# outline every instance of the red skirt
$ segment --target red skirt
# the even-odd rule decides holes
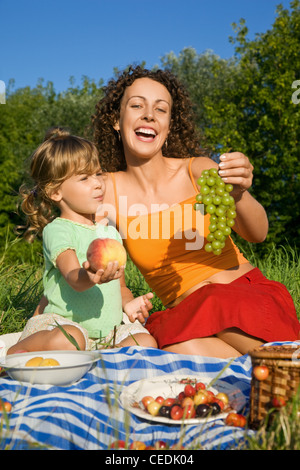
[[[288,291],[284,285],[276,281],[268,280],[257,267],[229,284],[214,283],[206,285],[191,294],[175,307],[151,314],[145,326],[150,333],[156,340],[160,349],[172,344],[178,343],[192,339],[212,336],[228,328],[235,327],[247,334],[263,340],[263,342],[282,341],[293,341],[299,339],[300,327],[293,301]]]

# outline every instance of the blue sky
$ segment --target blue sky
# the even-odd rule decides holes
[[[75,85],[80,85],[84,75],[97,81],[102,77],[105,82],[112,76],[114,66],[122,69],[131,63],[145,61],[148,68],[160,63],[161,58],[172,51],[177,55],[186,47],[193,47],[199,54],[209,49],[224,59],[233,56],[234,48],[227,39],[233,34],[232,23],[244,18],[249,29],[249,37],[254,38],[256,33],[262,33],[271,27],[276,15],[276,6],[280,3],[288,9],[290,0],[109,0],[0,0],[0,78],[6,85],[11,78],[15,80],[15,89],[26,86],[34,87],[40,78],[53,82],[56,91],[62,91],[68,88],[71,75],[75,78]]]

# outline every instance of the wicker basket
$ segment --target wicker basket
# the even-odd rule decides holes
[[[252,372],[250,399],[250,409],[249,424],[251,428],[258,428],[264,420],[268,413],[274,406],[272,401],[274,397],[282,397],[286,401],[297,393],[300,382],[300,342],[298,345],[294,344],[277,346],[268,346],[257,348],[249,352],[252,362],[252,367],[263,365],[267,366],[269,370],[269,376],[264,380],[258,380]]]

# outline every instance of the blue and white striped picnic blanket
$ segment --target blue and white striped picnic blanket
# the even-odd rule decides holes
[[[69,450],[101,450],[108,449],[111,443],[118,439],[133,441],[138,440],[150,445],[160,439],[171,445],[181,440],[185,449],[225,449],[241,446],[245,434],[243,430],[224,425],[224,420],[218,419],[210,423],[184,426],[178,425],[169,425],[148,421],[128,413],[119,403],[120,392],[128,385],[143,378],[150,378],[171,373],[191,375],[195,374],[213,378],[227,365],[222,375],[222,379],[240,389],[248,405],[249,400],[251,369],[251,358],[247,355],[237,358],[228,366],[228,360],[174,354],[150,348],[135,347],[107,350],[101,353],[101,357],[94,367],[79,381],[71,386],[63,387],[22,384],[7,377],[0,378],[0,398],[13,404],[7,420],[0,416],[0,448],[28,449],[35,445],[43,446],[47,448]]]

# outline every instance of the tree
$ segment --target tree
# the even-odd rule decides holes
[[[239,25],[233,25],[236,37],[230,39],[235,45],[235,58],[225,61],[211,54],[198,56],[193,50],[184,50],[178,58],[169,55],[163,61],[164,66],[172,68],[187,85],[195,105],[198,125],[203,132],[206,144],[213,154],[220,154],[225,151],[234,150],[241,151],[248,155],[254,166],[254,180],[252,193],[264,206],[268,213],[270,228],[265,248],[270,243],[284,244],[288,240],[291,245],[300,245],[300,209],[299,205],[300,183],[300,149],[299,145],[300,125],[300,105],[295,104],[292,96],[296,97],[294,89],[300,76],[300,0],[295,0],[291,2],[291,11],[278,6],[276,19],[271,29],[256,36],[251,42],[247,37],[248,31],[245,20],[241,20]]]
[[[45,85],[41,79],[35,88],[28,87],[12,91],[8,90],[6,104],[1,106],[0,125],[0,240],[0,250],[4,250],[7,240],[15,239],[15,228],[24,222],[23,215],[17,210],[19,186],[28,178],[29,160],[31,154],[43,140],[46,130],[50,127],[58,125],[68,127],[74,134],[86,135],[86,129],[90,122],[90,117],[94,110],[95,105],[101,96],[102,90],[102,80],[97,84],[84,76],[80,87],[70,86],[66,92],[57,94],[51,81]],[[32,249],[25,243],[12,246],[13,256],[32,256]],[[39,244],[36,249],[41,249]]]
[[[270,223],[270,232],[269,239],[279,243],[284,243],[287,238],[290,243],[300,245],[300,208],[299,204],[300,184],[300,149],[299,145],[300,125],[300,107],[294,104],[292,100],[293,91],[292,85],[300,76],[300,0],[295,0],[290,3],[291,11],[278,6],[277,11],[277,17],[271,29],[265,33],[257,35],[256,39],[252,41],[247,40],[245,23],[241,23],[237,30],[236,45],[236,51],[241,69],[241,76],[244,83],[239,82],[239,87],[245,91],[244,95],[240,97],[240,105],[243,110],[238,131],[243,137],[247,145],[247,152],[252,158],[255,168],[255,176],[253,190],[267,209]]]
[[[236,85],[240,72],[236,59],[225,60],[216,55],[211,50],[199,55],[193,48],[184,48],[177,58],[172,52],[162,59],[162,63],[165,68],[170,68],[188,88],[189,94],[194,106],[194,111],[196,120],[199,130],[202,135],[202,146],[210,152],[213,157],[217,157],[222,152],[228,151],[236,146],[241,146],[241,140],[240,136],[236,139],[236,131],[232,132],[237,126],[236,100],[234,96]]]

